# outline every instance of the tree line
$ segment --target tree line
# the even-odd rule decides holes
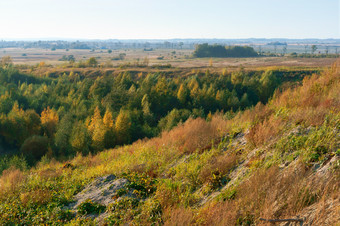
[[[216,44],[212,45],[210,45],[206,43],[202,44],[197,44],[193,55],[195,57],[244,57],[254,57],[258,56],[257,52],[251,47],[247,46],[224,46]]]

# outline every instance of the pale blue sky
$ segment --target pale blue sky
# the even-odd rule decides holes
[[[47,38],[111,39],[153,39],[188,38],[340,38],[339,30],[339,0],[211,0],[205,1],[199,0],[58,0],[0,0],[0,39]]]

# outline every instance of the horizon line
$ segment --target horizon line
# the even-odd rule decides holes
[[[157,41],[162,40],[335,40],[340,41],[340,38],[256,38],[252,37],[246,38],[104,38],[106,39],[98,38],[75,38],[55,37],[43,37],[39,38],[0,38],[0,41],[71,41],[69,40],[76,41],[108,41],[112,40],[123,41],[147,40],[153,40]]]

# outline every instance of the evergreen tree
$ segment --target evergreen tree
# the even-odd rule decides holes
[[[177,97],[181,104],[184,106],[187,102],[189,98],[189,91],[185,85],[186,84],[181,84],[179,89],[177,93]]]
[[[70,143],[70,139],[72,131],[73,125],[73,118],[71,114],[67,114],[62,118],[57,127],[57,131],[56,131],[54,139],[55,141],[55,145],[58,151],[58,155],[59,154],[67,156],[73,153],[72,152],[72,151]]]
[[[72,129],[72,131],[70,139],[70,143],[72,147],[75,152],[79,152],[85,155],[89,153],[90,152],[91,138],[90,134],[89,134],[85,124],[80,121],[77,121],[74,125]]]
[[[117,117],[115,127],[117,135],[117,143],[121,145],[122,144],[127,143],[131,141],[131,127],[132,125],[130,112],[126,110],[121,110],[118,116]]]

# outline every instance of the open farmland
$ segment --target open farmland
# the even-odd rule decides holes
[[[211,66],[218,68],[237,68],[241,66],[245,68],[268,67],[276,66],[283,67],[307,67],[311,68],[322,67],[329,65],[334,62],[334,58],[303,58],[281,57],[266,57],[244,58],[192,58],[193,50],[163,49],[156,49],[152,51],[145,51],[141,49],[112,50],[110,54],[107,50],[81,50],[71,49],[67,51],[64,49],[58,49],[53,51],[49,49],[41,49],[33,48],[29,49],[15,48],[4,48],[0,50],[0,58],[4,56],[11,56],[14,64],[23,64],[34,65],[44,61],[45,64],[60,65],[67,63],[67,62],[59,60],[64,56],[74,55],[76,61],[85,61],[94,56],[102,65],[107,66],[107,65],[115,67],[129,63],[132,64],[138,62],[142,63],[147,58],[149,65],[170,64],[174,67],[187,68],[197,68],[212,67]],[[119,54],[126,54],[123,60],[119,59]]]

